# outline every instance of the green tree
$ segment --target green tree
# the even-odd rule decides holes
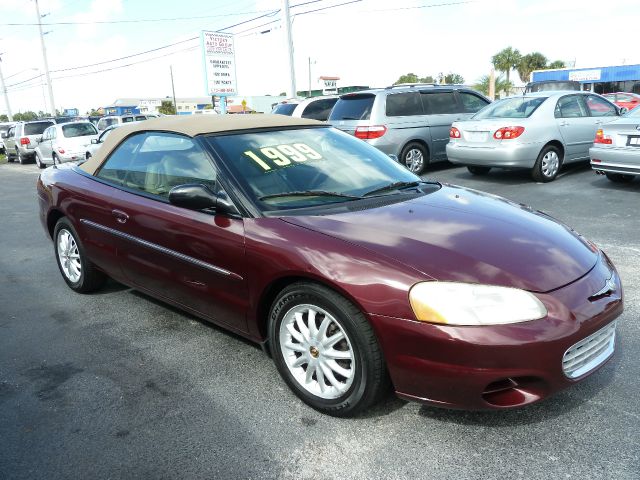
[[[546,57],[542,54],[538,52],[534,52],[525,55],[521,57],[520,61],[516,68],[520,79],[524,82],[528,82],[532,71],[536,70],[545,69],[548,61]]]
[[[464,77],[459,74],[451,72],[445,75],[444,76],[444,83],[447,84],[464,84]]]
[[[35,112],[31,111],[25,111],[27,112],[17,113],[13,115],[14,121],[28,121],[35,120],[39,117],[38,116]]]
[[[158,109],[158,112],[162,114],[169,115],[175,115],[176,113],[176,109],[171,100],[162,100],[161,105]]]
[[[7,115],[5,114],[0,114],[0,122],[8,122],[8,120],[9,120]]]
[[[546,67],[549,69],[561,69],[566,67],[566,63],[564,61],[560,60],[556,60],[552,62]]]
[[[495,69],[506,74],[506,81],[510,82],[510,74],[511,70],[517,68],[520,62],[521,56],[519,51],[509,46],[493,56],[491,61]]]
[[[485,75],[479,78],[477,82],[473,87],[473,88],[487,96],[489,95],[489,91],[490,75]],[[510,91],[513,87],[513,83],[507,80],[502,76],[500,75],[495,78],[495,92],[505,91],[506,92]]]
[[[393,85],[403,84],[408,83],[435,83],[434,78],[430,75],[424,77],[420,77],[413,73],[408,73],[400,76],[398,80],[393,83]]]

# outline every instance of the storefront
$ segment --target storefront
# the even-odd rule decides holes
[[[580,82],[582,86],[583,90],[593,91],[600,94],[606,93],[623,92],[640,93],[640,65],[623,65],[621,66],[615,66],[588,68],[572,69],[562,69],[534,71],[532,74],[532,81],[561,80],[571,80]]]

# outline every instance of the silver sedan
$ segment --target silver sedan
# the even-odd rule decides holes
[[[589,151],[592,168],[598,173],[604,173],[610,181],[625,183],[632,181],[636,176],[640,176],[640,106],[619,119],[597,130],[594,145]]]
[[[466,165],[471,173],[478,175],[488,173],[492,167],[531,169],[533,179],[541,183],[554,180],[563,164],[589,160],[589,147],[593,144],[596,130],[603,125],[619,118],[621,109],[602,97],[588,92],[562,91],[534,93],[506,98],[495,102],[482,109],[469,120],[453,123],[450,132],[450,140],[446,148],[448,159],[455,164]]]

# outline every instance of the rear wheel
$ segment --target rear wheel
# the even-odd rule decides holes
[[[635,176],[633,175],[624,174],[612,173],[606,173],[606,177],[611,181],[617,183],[628,183],[633,181]]]
[[[310,406],[324,413],[336,416],[350,416],[362,411],[380,399],[387,387],[387,375],[384,359],[371,325],[357,307],[334,291],[315,283],[302,282],[291,285],[282,291],[271,308],[269,335],[274,361],[282,377],[297,396]]]
[[[429,154],[427,149],[421,144],[417,142],[411,142],[402,149],[400,158],[400,162],[408,168],[412,172],[417,175],[422,174],[426,169],[429,163]]]
[[[55,253],[58,266],[63,277],[68,286],[75,291],[81,293],[88,293],[99,289],[104,283],[106,279],[106,275],[95,268],[86,255],[75,230],[67,218],[63,217],[57,223],[55,227],[53,236]]]
[[[475,175],[485,175],[489,173],[491,169],[491,167],[476,166],[467,166],[468,171],[472,174]]]
[[[558,174],[562,164],[562,155],[559,149],[552,145],[547,145],[541,151],[532,170],[532,176],[535,181],[540,182],[549,182],[554,180]]]
[[[16,151],[18,162],[22,165],[26,164],[27,162],[25,156],[20,153],[19,149],[16,150]]]

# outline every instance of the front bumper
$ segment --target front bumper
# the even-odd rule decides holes
[[[611,173],[615,173],[636,175],[640,175],[640,147],[631,147],[635,149],[625,148],[607,148],[591,147],[589,151],[592,167],[594,170]]]
[[[523,144],[512,140],[506,142],[502,142],[494,147],[472,146],[465,145],[458,142],[449,142],[446,147],[447,159],[454,164],[494,167],[532,168],[543,145],[536,143]]]
[[[371,319],[381,344],[396,392],[400,397],[437,406],[466,409],[499,409],[517,407],[539,401],[583,379],[595,371],[611,357],[602,357],[600,362],[579,376],[572,378],[562,369],[565,352],[578,343],[611,324],[623,312],[623,296],[621,284],[615,271],[604,258],[586,275],[573,283],[550,293],[537,295],[547,308],[548,316],[540,320],[508,325],[477,327],[462,327],[430,324],[422,322],[372,315]],[[602,290],[607,273],[612,271],[616,289],[607,295],[593,298],[594,294]]]

